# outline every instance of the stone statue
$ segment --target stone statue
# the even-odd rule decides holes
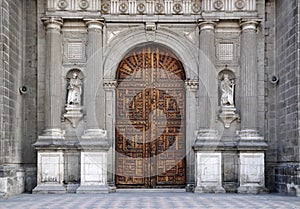
[[[78,77],[77,73],[73,73],[72,76],[72,77],[69,82],[68,88],[68,92],[67,105],[73,105],[80,106],[81,104],[82,85],[82,83],[80,79]]]
[[[220,88],[222,93],[221,96],[221,106],[227,106],[234,105],[234,82],[229,80],[228,74],[224,74],[224,77],[220,84]]]

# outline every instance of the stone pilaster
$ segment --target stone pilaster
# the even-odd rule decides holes
[[[46,37],[46,55],[45,78],[45,129],[42,134],[38,138],[37,142],[33,145],[38,149],[38,156],[37,187],[33,189],[33,193],[66,193],[66,189],[63,185],[64,167],[63,168],[64,156],[61,147],[64,143],[64,136],[61,129],[62,97],[61,93],[62,91],[61,75],[62,63],[62,56],[61,52],[62,42],[61,28],[63,24],[60,18],[49,17],[45,18],[41,18],[45,25]]]
[[[199,56],[199,69],[198,73],[199,77],[199,104],[198,108],[199,112],[199,128],[194,145],[196,165],[196,185],[195,192],[210,192],[221,193],[226,192],[222,186],[221,169],[221,152],[217,152],[215,151],[219,143],[220,137],[216,129],[215,124],[217,101],[217,73],[215,67],[215,29],[216,23],[212,21],[199,21],[199,28],[200,32],[199,39],[200,37]],[[210,157],[214,164],[215,165],[209,167],[210,171],[206,173],[202,171],[207,165],[203,162],[208,160]],[[211,176],[213,172],[215,175]]]
[[[258,114],[257,105],[258,107],[257,88],[257,45],[257,29],[258,21],[245,21],[241,22],[242,33],[241,36],[241,77],[240,81],[241,91],[241,130],[239,133],[239,140],[238,145],[240,164],[239,180],[240,186],[238,189],[238,193],[258,193],[264,191],[265,187],[264,178],[264,152],[266,149],[267,145],[264,140],[259,134],[258,129],[258,123],[257,118]]]
[[[109,190],[107,184],[107,153],[110,146],[107,139],[107,131],[104,130],[105,124],[105,106],[103,82],[103,36],[102,31],[104,24],[104,19],[84,19],[88,28],[87,49],[86,82],[84,92],[84,105],[86,113],[86,127],[84,133],[80,141],[80,145],[82,149],[81,154],[81,183],[76,192],[79,193],[107,193]]]
[[[86,115],[86,124],[85,133],[82,137],[81,144],[84,144],[88,140],[95,139],[93,143],[101,143],[100,146],[108,146],[106,136],[106,132],[104,129],[104,121],[105,105],[104,100],[103,77],[103,38],[102,29],[104,25],[104,19],[86,19],[86,24],[88,28],[87,62],[86,69],[86,81],[84,91],[84,104]],[[100,112],[100,115],[97,115],[96,112]]]
[[[62,60],[61,49],[62,51],[62,39],[61,28],[63,24],[61,18],[49,17],[51,18],[42,18],[43,23],[44,21],[46,36],[46,49],[45,84],[45,128],[42,135],[39,136],[37,143],[35,143],[35,146],[40,146],[52,144],[57,145],[61,144],[61,140],[64,138],[62,133],[61,126],[62,102],[61,98],[62,86],[61,78]]]

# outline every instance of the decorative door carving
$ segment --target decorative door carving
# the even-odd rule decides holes
[[[185,76],[182,64],[175,56],[162,47],[144,46],[131,51],[119,64],[117,76],[118,84],[116,93],[117,97],[116,122],[116,185],[120,188],[149,188],[172,187],[181,187],[185,186],[185,107],[185,95],[184,84]]]

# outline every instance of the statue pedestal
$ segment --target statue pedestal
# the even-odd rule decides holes
[[[222,106],[221,111],[221,115],[220,113],[219,117],[224,124],[225,128],[229,128],[232,122],[239,118],[238,114],[235,113],[236,109],[233,105],[229,105],[227,106]]]
[[[71,122],[73,128],[75,128],[80,120],[83,118],[83,114],[81,113],[82,109],[82,107],[81,106],[71,105],[67,105],[65,109],[67,110],[66,114],[64,114],[64,118],[65,118]]]

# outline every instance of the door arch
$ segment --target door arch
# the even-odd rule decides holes
[[[184,187],[186,175],[185,144],[185,91],[184,87],[185,73],[182,64],[177,57],[166,48],[159,45],[142,45],[130,51],[119,64],[116,77],[118,84],[116,92],[116,179],[116,186],[119,188],[153,188],[176,187]]]

